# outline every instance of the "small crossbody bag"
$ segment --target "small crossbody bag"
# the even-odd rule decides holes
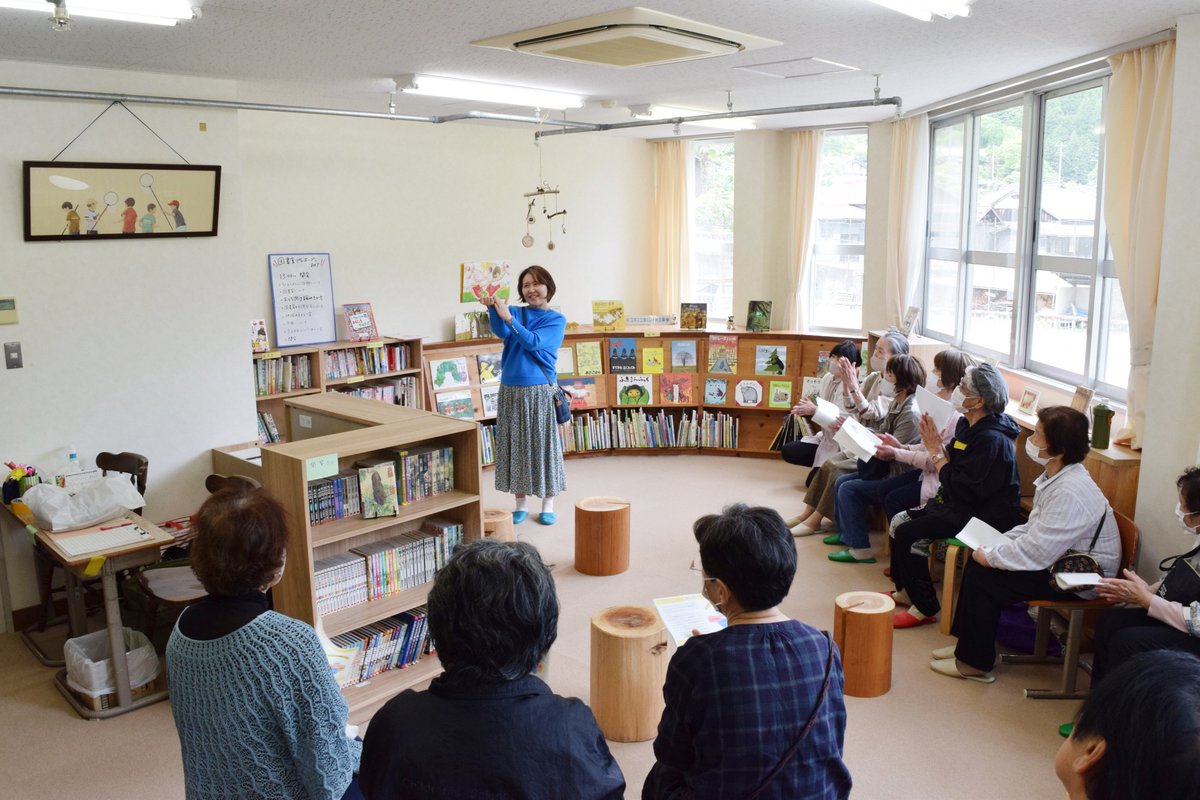
[[[566,394],[565,390],[554,380],[549,371],[544,369],[549,384],[553,390],[553,394],[555,407],[554,411],[557,424],[562,425],[571,421],[570,401]]]
[[[1096,573],[1104,577],[1104,573],[1097,560],[1092,554],[1109,513],[1107,506],[1097,526],[1086,553],[1069,551],[1054,562],[1049,569],[1049,583],[1054,589],[1059,589],[1054,576],[1060,573]],[[1076,591],[1085,591],[1092,587],[1079,587]]]
[[[1200,574],[1190,559],[1200,551],[1200,546],[1187,553],[1165,559],[1160,563],[1159,568],[1166,572],[1156,594],[1169,602],[1176,602],[1187,605],[1200,600]]]

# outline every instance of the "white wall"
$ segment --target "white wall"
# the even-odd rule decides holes
[[[556,251],[546,251],[547,222],[536,225],[532,251],[519,245],[525,231],[523,194],[538,183],[538,160],[531,129],[472,123],[441,125],[132,105],[134,111],[193,163],[223,165],[220,229],[217,238],[154,242],[32,243],[22,242],[21,160],[48,160],[104,109],[104,103],[0,98],[0,243],[0,295],[16,295],[22,322],[0,328],[0,340],[23,343],[25,369],[0,373],[0,457],[51,467],[72,443],[85,458],[104,450],[141,452],[150,458],[147,516],[160,520],[194,511],[202,500],[211,447],[255,438],[252,372],[247,344],[248,320],[272,315],[266,256],[270,252],[318,251],[331,253],[336,302],[371,301],[383,332],[443,339],[452,334],[458,262],[473,259],[508,259],[519,266],[540,262],[554,272],[560,291],[555,299],[570,319],[589,323],[592,298],[623,297],[631,314],[648,307],[648,214],[652,186],[650,148],[644,141],[590,134],[550,137],[542,145],[544,177],[561,188],[568,233],[555,232]],[[239,87],[232,82],[0,62],[0,84],[234,99]],[[63,156],[75,160],[178,163],[176,156],[122,109],[113,108]],[[23,532],[1,514],[13,608],[36,605],[33,569]]]

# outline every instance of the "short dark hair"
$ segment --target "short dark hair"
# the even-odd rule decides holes
[[[701,563],[707,576],[722,580],[745,611],[759,611],[778,605],[788,593],[795,575],[797,562],[795,546],[787,525],[775,510],[764,507],[752,507],[739,503],[725,507],[721,514],[706,515],[694,523],[694,534],[700,546]]]
[[[906,355],[893,355],[888,361],[885,368],[885,373],[891,373],[895,379],[895,388],[899,391],[914,392],[918,386],[925,385],[926,373],[924,366],[916,358]]]
[[[1068,406],[1059,405],[1038,409],[1037,418],[1042,424],[1046,442],[1046,450],[1053,456],[1061,456],[1064,465],[1082,463],[1090,450],[1090,443],[1087,417],[1083,413]]]
[[[229,487],[208,497],[192,521],[196,532],[190,551],[191,567],[204,587],[210,594],[229,597],[260,589],[269,583],[284,563],[288,538],[286,512],[280,503],[261,489]]]
[[[862,361],[861,353],[857,344],[852,340],[846,339],[834,346],[831,351],[831,357],[835,358],[844,357],[857,367],[861,367]]]
[[[556,285],[551,275],[544,267],[537,265],[531,265],[523,270],[519,275],[517,281],[517,293],[521,300],[525,301],[522,289],[524,278],[528,275],[533,277],[536,282],[544,285],[547,289],[547,300],[553,299],[556,289]]]
[[[1187,511],[1194,513],[1200,513],[1200,466],[1193,466],[1186,469],[1177,480],[1177,490],[1183,495],[1187,502]]]
[[[451,680],[475,683],[498,683],[516,679],[533,671],[556,639],[559,608],[553,578],[537,550],[529,543],[510,543],[484,539],[462,544],[438,573],[428,597],[428,623],[441,662]]]
[[[967,369],[977,363],[974,358],[965,352],[956,348],[948,348],[935,354],[933,361],[933,366],[940,374],[940,387],[953,389],[961,383]]]
[[[1080,708],[1071,736],[1075,739],[1101,738],[1106,746],[1097,764],[1082,777],[1088,800],[1124,800],[1138,796],[1160,800],[1191,800],[1200,786],[1200,658],[1178,650],[1157,650],[1136,655],[1120,665],[1093,687]]]

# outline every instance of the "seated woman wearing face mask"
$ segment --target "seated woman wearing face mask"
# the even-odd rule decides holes
[[[1098,685],[1111,670],[1137,653],[1155,650],[1180,650],[1200,655],[1200,542],[1200,467],[1190,467],[1177,479],[1178,501],[1175,511],[1181,525],[1194,540],[1187,553],[1163,561],[1159,566],[1167,573],[1157,582],[1149,585],[1134,572],[1125,569],[1123,577],[1105,578],[1096,589],[1103,599],[1131,604],[1130,608],[1113,610],[1102,616],[1097,628],[1091,684]]]
[[[959,643],[933,651],[932,670],[944,675],[988,683],[995,680],[990,673],[995,661],[995,637],[1002,609],[1015,603],[1038,599],[1076,597],[1055,588],[1048,568],[1068,552],[1091,553],[1104,575],[1114,575],[1120,563],[1121,545],[1116,522],[1107,501],[1082,463],[1090,448],[1087,416],[1064,405],[1039,410],[1035,432],[1025,440],[1027,455],[1046,469],[1036,480],[1033,507],[1028,521],[1007,531],[1005,544],[976,549],[966,567],[952,630]]]
[[[798,440],[784,444],[780,452],[785,462],[801,466],[819,468],[825,459],[837,452],[840,448],[833,440],[833,434],[826,435],[824,431],[819,431],[815,437],[804,437],[813,441]],[[837,406],[839,414],[848,414],[851,409],[843,404],[846,400],[840,369],[831,368],[822,379],[817,396]],[[832,360],[846,358],[855,370],[861,365],[861,356],[857,345],[851,340],[847,339],[833,347],[830,353]],[[816,413],[816,402],[804,396],[793,407],[791,413],[796,416],[810,417]],[[810,471],[806,482],[810,483],[816,471]]]

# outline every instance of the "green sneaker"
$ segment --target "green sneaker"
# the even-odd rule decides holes
[[[844,544],[840,538],[840,533],[834,532],[822,538],[823,544],[834,546],[841,546]]]
[[[1063,738],[1069,738],[1073,730],[1074,722],[1068,722],[1059,726],[1058,731]]]

